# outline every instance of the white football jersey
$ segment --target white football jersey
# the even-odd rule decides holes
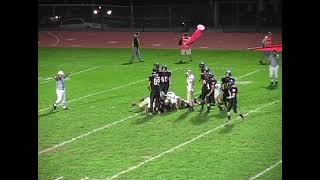
[[[195,78],[193,74],[189,74],[189,76],[187,78],[187,90],[190,91],[194,91],[194,82]]]

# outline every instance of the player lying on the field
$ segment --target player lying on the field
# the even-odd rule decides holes
[[[144,110],[146,114],[147,112],[148,114],[150,107],[150,98],[149,96],[141,99],[137,102],[132,103],[131,108],[130,106],[130,110],[131,110],[135,107],[140,110]],[[155,107],[155,103],[154,101],[154,106],[152,107]]]
[[[160,94],[159,102],[160,104],[160,112],[165,112],[182,109],[183,108],[188,108],[189,106],[186,100],[182,99],[178,96],[176,96],[174,92],[171,92],[169,91],[166,96],[162,91]],[[139,101],[132,104],[131,109],[135,107],[139,108],[138,109],[146,111],[144,112],[146,113],[151,112],[150,105],[150,97],[146,97],[139,100]],[[154,106],[152,107],[156,107],[154,101]]]

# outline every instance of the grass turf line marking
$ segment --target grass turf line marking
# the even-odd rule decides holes
[[[281,160],[275,164],[272,165],[263,171],[254,176],[250,178],[249,179],[249,180],[253,180],[261,176],[272,169],[278,165],[282,163],[282,160]]]
[[[110,127],[117,124],[130,119],[144,113],[145,112],[142,112],[122,119],[103,126],[99,128],[94,129],[86,133],[80,135],[76,137],[71,139],[55,145],[49,148],[43,150],[39,152],[38,151],[38,155],[42,154],[49,151],[65,145],[82,138],[88,136],[93,133],[97,132]]]
[[[69,101],[67,101],[67,103],[74,102],[72,101],[77,101],[88,97],[100,94],[111,91],[126,87],[131,85],[139,83],[148,79],[149,78],[146,78],[130,83],[120,86],[109,89],[102,91],[86,95],[79,98],[73,99]],[[49,109],[52,108],[51,105],[50,107],[38,110],[38,113]],[[180,69],[182,68],[174,68],[176,69],[172,70],[173,71]]]
[[[77,74],[83,73],[84,72],[89,71],[93,69],[99,68],[101,66],[96,66],[91,68],[90,68],[74,73],[70,74],[69,77],[73,76]],[[42,82],[40,82],[40,84],[44,84],[52,81],[54,79],[52,78],[48,78]]]
[[[63,176],[61,177],[54,179],[56,180],[60,180],[64,178]]]
[[[114,175],[109,178],[107,178],[108,180],[116,178],[119,176],[129,172],[147,163],[157,159],[161,157],[166,154],[170,153],[192,142],[213,132],[225,126],[228,123],[225,123],[221,125],[204,133],[199,135],[196,137],[192,138],[192,139],[178,145],[168,150],[146,160],[134,166],[130,167],[129,168]],[[250,114],[258,111],[263,108],[271,105],[279,101],[280,100],[276,100],[272,102],[265,105],[263,105],[245,114],[244,115],[244,116],[248,116]],[[241,117],[239,117],[235,119],[236,120],[237,120]],[[231,122],[235,120],[233,120],[229,121]]]

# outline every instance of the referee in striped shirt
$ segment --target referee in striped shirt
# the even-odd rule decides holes
[[[139,61],[139,62],[143,62],[143,60],[140,53],[139,49],[140,45],[139,39],[138,38],[139,34],[140,33],[136,32],[133,37],[132,44],[132,55],[130,59],[129,60],[129,64],[132,64],[134,58],[136,57]]]

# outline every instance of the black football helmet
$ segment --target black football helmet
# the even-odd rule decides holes
[[[204,72],[206,74],[211,74],[211,72],[209,68],[207,67],[205,67]]]
[[[214,78],[214,76],[210,71],[208,74],[209,78]]]
[[[160,65],[158,64],[160,63],[155,63],[153,68],[152,71],[155,72],[159,72]]]
[[[225,76],[227,77],[231,77],[232,75],[231,70],[227,70]]]
[[[159,63],[155,63],[154,66],[155,69],[159,69],[160,68],[160,64]]]
[[[229,85],[232,86],[234,83],[235,81],[232,77],[229,81]]]
[[[162,71],[167,71],[168,67],[167,69],[167,65],[163,65],[161,68]]]
[[[204,68],[205,66],[204,62],[202,62],[199,64],[199,68]]]

